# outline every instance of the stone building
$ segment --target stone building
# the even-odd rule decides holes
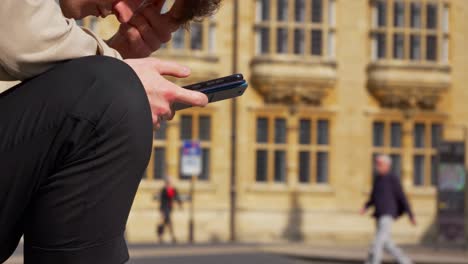
[[[372,181],[372,159],[378,153],[386,153],[392,156],[395,172],[399,175],[414,209],[419,225],[413,229],[406,219],[400,220],[394,230],[396,240],[412,244],[431,239],[435,228],[436,192],[434,186],[436,146],[440,139],[463,140],[463,128],[468,126],[468,22],[468,0],[224,0],[223,7],[216,16],[201,23],[192,23],[190,32],[179,30],[165,47],[154,54],[158,58],[178,61],[192,68],[192,76],[185,80],[176,80],[182,85],[228,75],[235,72],[242,73],[251,85],[246,93],[238,99],[212,104],[202,109],[195,108],[182,111],[155,134],[153,155],[140,185],[128,223],[127,236],[132,243],[156,240],[155,230],[159,217],[154,196],[160,189],[164,175],[171,175],[182,193],[188,194],[191,180],[180,175],[180,150],[184,139],[200,139],[203,150],[203,172],[195,185],[195,237],[197,241],[229,241],[233,230],[238,241],[286,241],[361,243],[368,242],[373,232],[373,220],[357,214],[369,194]],[[176,233],[183,241],[187,236],[189,205],[175,213]],[[111,19],[84,22],[108,38],[118,25]],[[235,183],[231,189],[231,175],[235,175]],[[235,191],[235,203],[231,199],[231,191]]]

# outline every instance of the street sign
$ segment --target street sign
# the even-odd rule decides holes
[[[465,237],[465,183],[466,179],[465,162],[465,146],[464,142],[441,142],[439,148],[439,161],[437,174],[438,204],[438,221],[439,239],[446,241],[463,241]]]
[[[202,153],[200,145],[200,142],[196,141],[184,141],[183,144],[181,163],[181,171],[183,176],[191,177],[192,176],[198,177],[202,171],[202,156],[201,158]]]

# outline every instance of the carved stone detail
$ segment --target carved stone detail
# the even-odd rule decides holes
[[[266,60],[257,60],[252,63],[252,81],[253,85],[264,97],[266,102],[271,103],[300,104],[315,105],[319,105],[330,89],[335,85],[336,79],[336,74],[335,65],[330,63],[316,63],[292,61]]]
[[[382,106],[390,108],[434,110],[436,106],[443,94],[447,91],[451,84],[450,67],[433,66],[435,67],[428,66],[376,65],[371,65],[368,69],[368,86],[369,90],[375,97],[379,101]]]

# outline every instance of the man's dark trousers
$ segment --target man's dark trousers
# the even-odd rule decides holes
[[[129,257],[124,237],[125,224],[142,174],[150,157],[152,140],[152,130],[151,113],[147,97],[141,83],[133,70],[123,62],[108,57],[94,56],[69,61],[58,65],[46,73],[24,82],[0,95],[0,263],[4,262],[14,250],[23,234],[25,263],[110,263],[124,263]]]

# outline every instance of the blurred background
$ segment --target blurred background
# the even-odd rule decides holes
[[[133,244],[155,243],[157,239],[156,227],[160,220],[158,193],[163,186],[163,178],[169,175],[184,199],[188,201],[191,179],[181,175],[181,148],[184,140],[200,140],[202,149],[202,172],[196,181],[194,195],[194,242],[207,244],[229,242],[291,245],[319,245],[337,250],[368,245],[373,236],[374,223],[371,217],[360,216],[358,212],[368,197],[373,180],[373,157],[381,153],[392,155],[394,172],[399,176],[418,220],[418,227],[412,227],[407,219],[399,220],[393,229],[394,239],[401,244],[414,246],[451,244],[450,238],[440,236],[438,218],[442,203],[438,203],[438,143],[445,141],[454,141],[462,144],[466,141],[468,122],[468,0],[224,0],[221,10],[211,19],[191,24],[188,31],[181,29],[174,34],[172,40],[152,56],[177,61],[192,68],[192,76],[184,80],[174,80],[181,86],[240,72],[251,84],[246,93],[237,99],[211,104],[204,109],[194,108],[178,112],[174,120],[163,125],[154,135],[154,150],[133,205],[126,232],[127,240]],[[178,240],[185,243],[189,237],[189,206],[186,202],[182,210],[175,210],[172,218]],[[79,22],[108,39],[118,28],[117,20],[88,18]],[[462,229],[468,222],[464,214],[466,204],[464,179],[456,209],[459,236],[455,239],[465,245],[468,238]],[[313,247],[309,246],[305,252],[313,252]],[[446,260],[437,263],[452,263]]]
[[[404,243],[430,242],[435,223],[437,191],[435,187],[437,145],[440,140],[464,140],[464,128],[468,123],[468,75],[466,71],[468,64],[468,0],[443,1],[395,0],[246,0],[238,1],[226,0],[216,16],[201,23],[192,23],[189,32],[181,29],[174,34],[172,41],[153,55],[158,58],[175,60],[192,68],[192,76],[185,80],[176,80],[183,85],[240,72],[251,83],[248,92],[234,102],[228,101],[213,104],[203,109],[191,109],[179,112],[174,121],[169,122],[155,133],[153,156],[141,183],[127,229],[128,240],[132,242],[151,241],[155,239],[153,227],[158,218],[157,203],[153,198],[162,185],[162,178],[169,174],[182,193],[188,193],[190,180],[180,174],[180,152],[182,140],[200,139],[203,151],[203,170],[197,182],[195,196],[196,242],[227,241],[233,238],[243,242],[300,241],[343,243],[367,242],[373,233],[372,220],[356,213],[368,197],[372,181],[373,156],[382,152],[392,156],[395,172],[399,175],[419,220],[418,228],[411,228],[408,221],[400,221],[395,229],[395,238]],[[116,22],[110,19],[84,21],[85,25],[92,27],[106,37],[116,31]],[[181,239],[186,238],[187,211],[176,211],[174,218]],[[235,210],[231,211],[231,191],[235,191]],[[234,187],[231,180],[234,175],[236,179]],[[231,226],[233,212],[235,227]]]

